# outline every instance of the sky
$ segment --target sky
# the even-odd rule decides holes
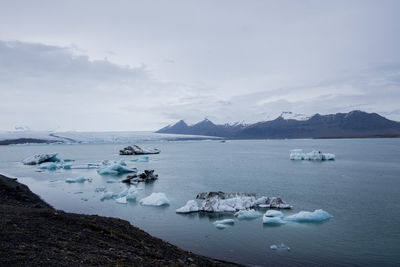
[[[400,121],[400,1],[379,0],[373,1],[324,1],[294,0],[290,1],[226,0],[111,1],[85,0],[53,1],[37,1],[1,0],[0,6],[0,131],[12,130],[16,127],[26,127],[33,130],[71,131],[124,131],[155,130],[182,119],[191,124],[206,118],[216,123],[231,123],[241,121],[249,123],[274,119],[284,111],[310,115],[317,113],[326,114],[359,110],[378,113],[390,119]]]

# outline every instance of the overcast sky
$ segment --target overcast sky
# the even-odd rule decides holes
[[[33,1],[1,0],[0,6],[0,130],[12,130],[16,126],[27,126],[35,130],[82,130],[86,131],[155,130],[180,119],[193,123],[206,117],[217,123],[242,121],[251,122],[274,119],[283,111],[306,114],[346,112],[356,109],[379,113],[391,119],[400,120],[400,1],[348,1],[250,1],[236,0],[222,1],[172,1],[69,1]]]

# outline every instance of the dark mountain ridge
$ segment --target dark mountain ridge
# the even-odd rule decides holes
[[[269,139],[300,138],[315,138],[374,137],[400,137],[400,122],[393,121],[386,118],[375,113],[368,113],[358,110],[347,113],[340,113],[325,115],[316,114],[306,120],[284,119],[281,115],[274,120],[255,123],[247,125],[241,124],[229,125],[231,124],[217,125],[207,119],[193,125],[187,125],[183,120],[158,130],[157,133],[183,134],[198,135],[217,136],[232,139]]]

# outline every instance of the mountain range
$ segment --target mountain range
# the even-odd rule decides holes
[[[369,113],[357,110],[346,113],[340,113],[325,115],[316,114],[310,117],[300,116],[293,115],[291,112],[284,112],[277,118],[273,120],[260,122],[252,124],[245,124],[241,123],[217,125],[207,119],[190,126],[182,120],[172,125],[167,126],[155,132],[157,133],[180,134],[214,136],[232,139],[276,139],[315,138],[351,138],[374,137],[400,137],[400,122],[393,121],[386,118],[375,113]]]

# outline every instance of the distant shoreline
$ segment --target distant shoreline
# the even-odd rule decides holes
[[[182,138],[178,138],[168,141],[181,141],[214,140],[218,141],[225,140],[286,140],[291,139],[289,140],[304,139],[340,139],[370,139],[393,138],[400,138],[400,135],[396,134],[389,134],[387,135],[374,135],[358,136],[360,135],[354,136],[329,136],[321,137],[287,138],[252,138],[250,139],[246,138],[240,139],[242,138],[232,138],[216,137],[212,137],[212,139],[202,138],[196,138],[190,139]],[[66,142],[57,140],[52,140],[29,138],[18,138],[16,139],[0,140],[0,146],[12,145],[33,144],[62,144]],[[165,135],[169,135],[166,132]],[[81,143],[80,141],[75,143]]]

